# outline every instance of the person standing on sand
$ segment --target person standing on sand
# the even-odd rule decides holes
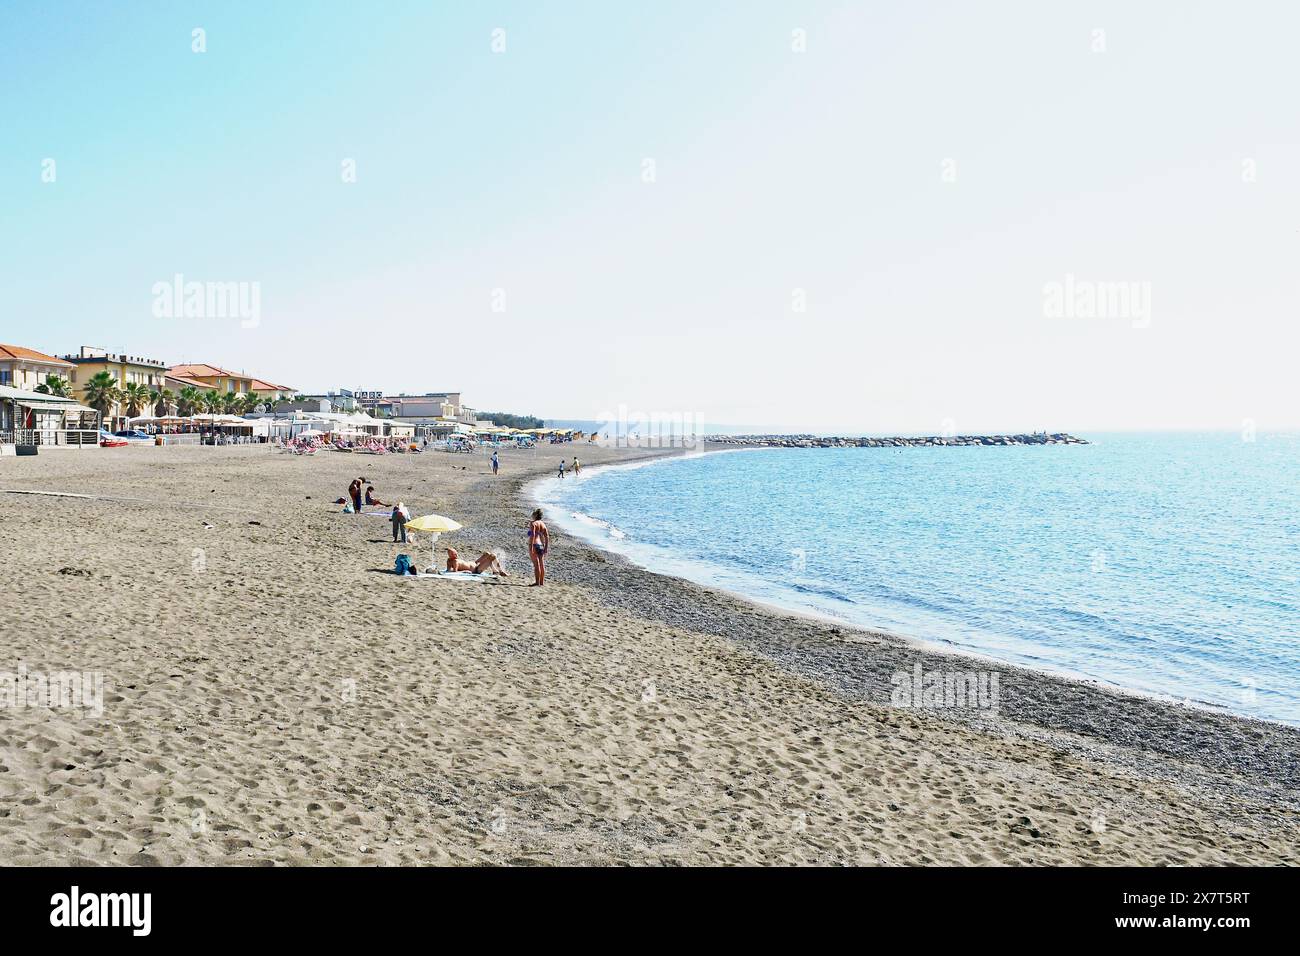
[[[573,458],[572,471],[575,476],[580,473],[580,463],[576,456]]]
[[[403,503],[399,501],[393,508],[390,519],[392,523],[394,542],[407,543],[407,538],[406,525],[408,518],[408,514]]]
[[[491,462],[492,471],[493,475],[497,475],[499,467],[498,453],[494,450],[492,455]]]
[[[362,495],[363,479],[358,478],[353,480],[348,489],[348,493],[352,503],[355,513],[360,513],[362,509]]]
[[[550,545],[549,531],[542,519],[543,511],[539,508],[532,513],[532,520],[528,529],[529,553],[534,569],[535,580],[531,586],[542,586],[545,582],[545,570],[544,559]]]

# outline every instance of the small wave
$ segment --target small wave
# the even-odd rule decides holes
[[[855,603],[849,595],[825,585],[819,582],[807,579],[795,579],[788,583],[792,589],[800,593],[817,595],[830,598],[850,604]]]
[[[627,538],[626,533],[608,521],[580,512],[570,512],[573,519],[588,526],[601,529],[611,538],[622,540]]]

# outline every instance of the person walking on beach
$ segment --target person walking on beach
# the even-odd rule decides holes
[[[531,586],[542,586],[545,582],[545,568],[544,559],[550,545],[549,531],[542,519],[543,515],[542,509],[538,508],[532,514],[532,520],[528,529],[529,553],[534,569],[535,580]]]
[[[407,543],[407,538],[406,525],[408,518],[408,514],[403,503],[399,501],[393,508],[391,515],[394,542]]]
[[[498,453],[494,449],[491,459],[491,466],[493,475],[497,475],[499,467]]]
[[[575,477],[580,471],[580,463],[576,456],[573,459],[572,470]]]
[[[562,480],[565,476],[565,462],[562,458],[559,463],[558,473],[558,477]]]

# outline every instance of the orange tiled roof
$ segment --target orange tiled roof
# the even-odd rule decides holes
[[[204,363],[175,366],[165,373],[170,377],[191,380],[204,377],[223,377],[249,379],[252,390],[273,390],[290,391],[290,387],[268,383],[244,373],[235,372],[216,366]],[[196,385],[208,386],[201,382],[195,382]]]
[[[188,385],[204,390],[210,389],[212,386],[208,383],[195,379],[186,376],[174,375],[169,372],[165,377],[180,382],[183,386]]]
[[[71,368],[75,367],[74,363],[48,355],[32,349],[11,345],[0,344],[0,360],[27,360]]]
[[[216,366],[201,363],[199,364],[189,364],[176,366],[168,369],[167,374],[176,377],[190,378],[219,376],[232,377],[248,377]]]

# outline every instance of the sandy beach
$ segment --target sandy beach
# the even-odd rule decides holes
[[[893,638],[781,613],[682,581],[651,574],[554,530],[546,588],[527,588],[525,484],[576,453],[586,465],[629,458],[633,452],[565,445],[501,452],[502,475],[491,476],[487,454],[287,456],[266,446],[93,449],[0,459],[0,590],[5,608],[0,672],[96,672],[104,679],[103,712],[33,706],[0,708],[0,864],[1189,864],[1294,863],[1300,860],[1300,730],[1205,712],[1002,665],[998,711],[929,711],[890,706],[890,676],[902,670],[990,668]],[[466,526],[439,544],[496,551],[513,577],[493,584],[401,579],[388,572],[402,550],[429,564],[429,537],[395,546],[386,519],[342,514],[334,501],[359,474],[370,478],[382,499],[454,517]]]

